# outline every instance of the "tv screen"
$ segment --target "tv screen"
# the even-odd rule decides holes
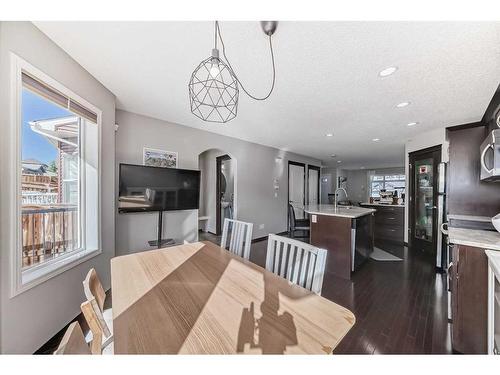
[[[119,171],[119,192],[118,209],[120,213],[130,212],[161,211],[180,210],[199,209],[200,171],[193,170],[166,168],[145,166],[128,164],[120,164]]]

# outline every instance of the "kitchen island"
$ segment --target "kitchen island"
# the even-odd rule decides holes
[[[376,208],[377,210],[374,219],[374,243],[376,247],[390,252],[399,257],[401,257],[404,243],[404,205],[394,204],[375,203],[370,203],[361,203],[360,206],[367,208]]]
[[[305,207],[305,212],[309,214],[311,230],[310,231],[310,243],[315,246],[328,250],[326,268],[326,272],[345,279],[351,279],[351,273],[357,270],[365,260],[369,257],[373,250],[373,216],[375,209],[347,206],[322,205],[310,205]]]

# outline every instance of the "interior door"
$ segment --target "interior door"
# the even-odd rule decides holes
[[[437,248],[438,200],[439,193],[438,184],[438,167],[441,160],[441,146],[434,147],[411,153],[409,158],[410,164],[410,225],[410,245],[413,250],[425,252],[435,256]]]
[[[288,200],[294,208],[295,214],[296,219],[304,219],[305,192],[305,164],[299,163],[289,161],[288,168]]]
[[[320,188],[319,190],[320,182],[320,168],[313,166],[308,166],[308,204],[319,204],[319,200]]]

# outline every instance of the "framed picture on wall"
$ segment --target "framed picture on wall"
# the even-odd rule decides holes
[[[146,166],[162,167],[167,168],[177,168],[178,154],[177,152],[160,150],[156,149],[149,148],[143,147],[143,165]]]

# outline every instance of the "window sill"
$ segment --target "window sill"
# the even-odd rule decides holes
[[[86,250],[81,250],[61,259],[57,259],[44,265],[42,265],[21,272],[21,284],[13,292],[11,297],[14,297],[58,275],[73,268],[82,263],[102,253],[101,249],[90,249]]]

